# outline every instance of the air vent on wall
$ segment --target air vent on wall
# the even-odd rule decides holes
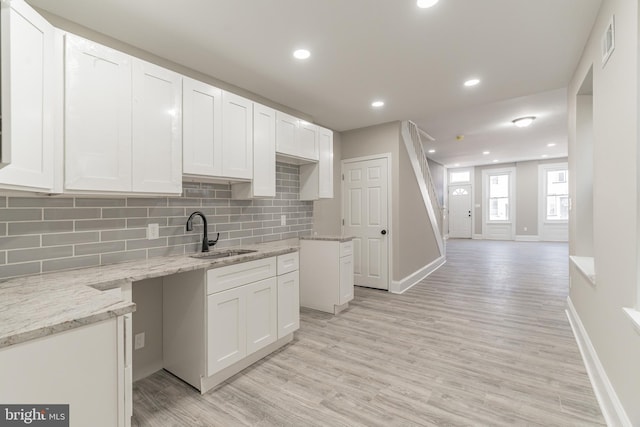
[[[611,19],[608,24],[603,35],[601,40],[602,58],[602,66],[604,67],[611,55],[614,50],[615,46],[615,36],[614,15],[612,15]]]

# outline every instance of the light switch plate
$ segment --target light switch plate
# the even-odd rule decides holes
[[[136,334],[134,338],[134,349],[137,350],[143,348],[145,345],[145,334],[146,333],[143,332]]]

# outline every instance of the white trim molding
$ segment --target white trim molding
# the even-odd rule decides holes
[[[570,298],[568,296],[566,313],[584,362],[589,377],[598,402],[606,422],[608,426],[632,427],[631,422],[626,413],[601,363],[588,335]]]
[[[640,311],[632,308],[623,308],[624,313],[625,313],[632,322],[635,329],[638,334],[640,334]]]
[[[446,263],[446,257],[443,255],[406,277],[398,281],[394,280],[391,283],[389,292],[396,294],[401,294],[417,284]]]
[[[537,235],[516,235],[515,237],[515,241],[528,242],[539,242],[541,238]]]

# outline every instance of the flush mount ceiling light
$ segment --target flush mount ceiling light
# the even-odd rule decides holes
[[[417,0],[417,6],[420,8],[429,8],[433,6],[438,3],[439,0]]]
[[[293,52],[293,56],[298,59],[308,59],[311,55],[310,51],[306,49],[298,49]]]
[[[371,106],[375,108],[380,108],[384,106],[385,105],[384,101],[379,100],[371,103]]]
[[[480,82],[480,80],[476,78],[472,79],[470,79],[464,82],[464,86],[467,87],[472,87],[478,85]]]
[[[436,150],[435,149],[434,149],[427,150],[429,151],[427,152],[432,154],[436,152]]]
[[[520,127],[526,127],[532,124],[532,122],[537,118],[534,116],[525,116],[527,117],[523,117],[515,119],[512,122],[515,126]]]

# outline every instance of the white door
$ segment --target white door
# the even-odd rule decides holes
[[[222,99],[222,90],[190,78],[183,77],[183,173],[210,176],[222,176]]]
[[[136,59],[133,68],[133,112],[132,189],[136,192],[181,194],[182,188],[182,84],[180,75],[164,68]]]
[[[344,222],[343,233],[350,236],[354,236],[353,242],[354,248],[354,279],[355,285],[388,290],[389,284],[388,272],[389,268],[388,252],[389,240],[388,207],[388,158],[381,158],[371,160],[359,161],[343,161],[343,168],[344,183],[343,188],[343,218]]]
[[[299,271],[296,270],[286,274],[278,276],[278,338],[281,338],[299,329],[300,302],[299,291]]]
[[[54,113],[55,99],[54,86],[56,85],[54,55],[61,55],[62,51],[54,49],[54,27],[23,1],[13,1],[1,3],[1,45],[2,106],[0,110],[2,118],[1,153],[1,164],[10,165],[0,169],[0,183],[52,191],[53,187],[54,149]]]
[[[253,105],[252,101],[228,92],[223,92],[222,98],[223,120],[222,130],[223,132],[223,176],[232,178],[251,179],[253,175]]]
[[[448,198],[449,208],[449,238],[472,238],[472,212],[471,185],[466,185],[453,185],[449,186]]]
[[[123,53],[67,33],[65,51],[65,188],[69,190],[131,191],[131,144],[132,138],[131,123],[132,117],[131,92],[131,57]]]
[[[246,354],[246,291],[243,286],[209,295],[207,299],[207,375],[210,376],[244,358]]]

